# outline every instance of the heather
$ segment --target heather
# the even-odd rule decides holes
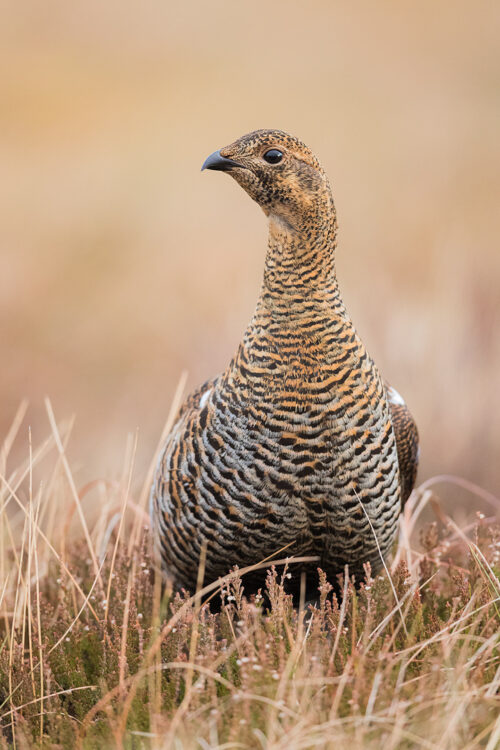
[[[295,563],[279,550],[261,596],[245,598],[245,571],[233,570],[219,585],[202,588],[202,560],[199,592],[163,593],[152,555],[146,508],[150,475],[134,479],[135,438],[129,439],[121,477],[113,482],[96,481],[78,489],[65,451],[71,424],[57,425],[48,402],[50,433],[40,446],[29,446],[25,462],[9,472],[8,449],[21,422],[21,413],[3,444],[2,467],[0,574],[0,748],[330,748],[497,748],[500,741],[500,527],[494,514],[497,500],[478,488],[469,487],[471,505],[491,511],[476,512],[472,522],[460,526],[444,511],[432,480],[417,488],[405,509],[399,545],[381,575],[373,576],[367,567],[364,581],[356,587],[347,575],[332,583],[318,570],[318,599],[294,606],[283,585]]]

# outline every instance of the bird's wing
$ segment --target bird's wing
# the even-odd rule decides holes
[[[191,418],[204,407],[214,389],[215,389],[220,378],[219,377],[206,381],[194,391],[190,393],[180,407],[176,414],[173,424],[160,453],[157,476],[160,480],[163,474],[163,464],[165,460],[165,456],[168,456],[170,449],[178,434],[182,434],[187,422]]]
[[[218,377],[205,382],[188,396],[180,408],[176,416],[176,423],[185,414],[193,410],[202,409],[205,405],[211,392],[216,385],[220,377]]]
[[[159,454],[150,500],[150,511],[153,516],[157,511],[156,506],[161,505],[163,496],[167,491],[164,486],[169,477],[170,471],[168,467],[171,454],[177,440],[181,440],[187,423],[192,419],[203,409],[216,386],[219,378],[215,378],[204,383],[189,395],[178,410],[172,427]]]
[[[405,402],[398,392],[386,382],[387,399],[390,406],[394,431],[396,440],[398,460],[400,473],[402,506],[404,506],[415,484],[419,458],[419,440],[417,427]]]

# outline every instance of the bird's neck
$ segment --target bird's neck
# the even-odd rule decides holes
[[[306,300],[317,295],[337,293],[337,282],[335,268],[335,255],[337,226],[335,210],[329,189],[323,197],[308,208],[293,224],[282,218],[271,214],[269,220],[269,234],[262,295],[272,307],[274,301],[281,307],[285,301],[294,301]]]
[[[293,227],[287,222],[270,217],[269,243],[262,289],[254,316],[248,328],[234,363],[234,369],[239,372],[244,369],[244,381],[248,386],[249,362],[257,362],[261,368],[270,355],[274,366],[291,365],[290,373],[302,372],[301,378],[308,378],[310,373],[338,361],[346,362],[346,341],[350,342],[347,348],[354,351],[358,346],[356,333],[346,310],[339,290],[335,271],[336,221],[333,200],[327,205],[299,225]],[[260,368],[256,377],[262,373]],[[358,356],[352,353],[347,356]]]

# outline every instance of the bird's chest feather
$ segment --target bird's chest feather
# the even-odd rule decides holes
[[[245,363],[233,372],[225,385],[230,404],[225,404],[224,418],[229,418],[238,446],[238,459],[248,467],[255,467],[263,473],[262,486],[277,473],[286,478],[283,488],[299,492],[333,495],[337,493],[338,486],[352,480],[355,488],[372,481],[372,474],[378,470],[377,461],[363,462],[364,448],[378,446],[383,442],[389,418],[379,375],[365,351],[324,352],[312,361],[310,347],[304,351],[299,349],[280,357],[246,354],[239,356]]]

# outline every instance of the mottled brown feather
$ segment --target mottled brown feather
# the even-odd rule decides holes
[[[395,434],[400,475],[401,491],[401,499],[403,508],[415,485],[419,459],[419,438],[416,424],[406,404],[394,403],[389,401],[391,410],[393,427]]]

